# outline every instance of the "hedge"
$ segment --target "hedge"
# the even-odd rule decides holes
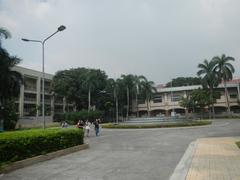
[[[65,120],[70,124],[77,124],[78,120],[88,120],[92,122],[96,119],[100,118],[103,114],[103,112],[101,111],[95,110],[97,111],[92,111],[88,112],[87,110],[80,110],[82,111],[74,112],[70,112],[65,114]]]
[[[150,124],[111,124],[113,123],[108,124],[104,124],[103,123],[102,128],[109,128],[130,129],[147,128],[156,128],[179,127],[193,126],[197,126],[208,125],[212,123],[211,121],[202,120],[200,121],[191,121],[175,122],[156,124],[158,123]]]
[[[236,141],[236,145],[238,146],[239,149],[240,147],[240,141],[239,141],[237,143]]]
[[[84,135],[82,130],[78,129],[68,128],[66,129],[57,128],[53,129],[44,129],[46,130],[40,129],[28,130],[9,132],[0,133],[0,165],[7,162],[12,162],[47,153],[74,146],[79,145],[84,143],[83,139]]]

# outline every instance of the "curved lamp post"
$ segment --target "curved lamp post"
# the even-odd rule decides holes
[[[52,34],[43,40],[41,41],[42,40],[38,40],[28,39],[22,38],[23,41],[28,42],[34,42],[41,43],[42,47],[42,109],[43,125],[44,130],[46,125],[45,118],[45,93],[44,82],[45,78],[44,63],[44,48],[45,42],[57,33],[66,29],[67,28],[63,25],[62,25],[58,27],[57,31],[56,31]]]

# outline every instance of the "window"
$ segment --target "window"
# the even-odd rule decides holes
[[[162,103],[162,96],[158,94],[156,94],[153,99],[153,102],[156,103]]]
[[[172,103],[173,102],[176,102],[181,100],[182,96],[177,94],[173,94],[171,98]]]
[[[230,99],[236,99],[237,98],[237,94],[230,94],[229,97],[230,95]]]

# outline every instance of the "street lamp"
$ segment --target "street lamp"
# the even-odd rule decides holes
[[[44,130],[45,128],[46,123],[45,120],[45,93],[44,82],[45,78],[44,63],[44,45],[46,41],[57,33],[66,29],[67,28],[63,25],[62,25],[58,27],[57,31],[56,31],[52,34],[43,40],[35,40],[22,38],[23,41],[28,42],[34,42],[41,43],[42,47],[42,111],[43,123],[44,123],[43,126]]]

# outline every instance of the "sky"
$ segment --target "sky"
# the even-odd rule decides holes
[[[233,77],[240,77],[240,10],[240,0],[20,0],[0,0],[0,27],[4,27],[10,31],[12,35],[11,39],[3,40],[3,47],[7,49],[10,54],[22,58],[21,66],[41,71],[42,69],[42,56],[41,45],[37,43],[21,41],[21,38],[43,40],[57,30],[60,25],[66,25],[66,30],[58,33],[45,42],[45,72],[53,74],[58,71],[67,69],[81,67],[103,69],[109,77],[117,78],[122,74],[130,74],[143,75],[157,84],[168,83],[172,78],[181,77],[196,76],[197,65],[206,59],[210,61],[212,57],[224,54],[235,58],[234,66],[236,71]]]

